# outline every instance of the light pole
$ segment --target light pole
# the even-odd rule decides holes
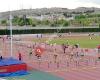
[[[12,58],[12,17],[11,12],[9,17],[10,19],[10,39],[11,37],[10,46],[11,56]]]

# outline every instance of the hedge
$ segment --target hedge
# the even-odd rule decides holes
[[[53,32],[57,33],[56,32],[62,33],[73,32],[100,32],[100,28],[81,28],[75,29],[76,28],[72,29],[60,29],[62,30],[58,29],[35,29],[21,30],[14,30],[12,31],[14,35],[15,34],[30,34],[43,33],[55,33]],[[9,35],[10,34],[10,30],[4,29],[6,30],[0,30],[0,35]]]

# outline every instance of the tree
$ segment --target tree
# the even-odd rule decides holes
[[[32,23],[32,27],[36,27],[36,24],[34,23]]]
[[[83,14],[76,16],[75,15],[75,19],[82,19],[86,18],[86,15],[81,15]]]
[[[14,16],[13,20],[12,21],[13,25],[16,25],[14,26],[18,25],[20,18],[18,16]]]
[[[99,23],[99,27],[100,29],[100,25]]]
[[[18,22],[19,27],[20,26],[24,26],[25,24],[24,20],[22,19],[24,18],[20,18]]]
[[[50,26],[52,27],[56,27],[57,25],[55,23],[51,23]]]
[[[1,25],[7,26],[7,20],[2,20],[1,23]]]
[[[48,20],[44,20],[40,22],[42,23],[40,24],[45,25],[50,25],[50,21]]]
[[[63,26],[68,26],[69,25],[68,21],[65,21],[63,24]]]

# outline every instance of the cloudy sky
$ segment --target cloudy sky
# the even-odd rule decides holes
[[[1,0],[0,3],[0,12],[12,10],[22,9],[37,8],[45,8],[56,7],[60,7],[67,8],[71,9],[79,7],[99,7],[100,9],[100,0]]]

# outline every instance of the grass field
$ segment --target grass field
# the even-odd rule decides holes
[[[91,37],[85,36],[68,36],[70,37],[62,38],[52,38],[49,40],[48,38],[38,39],[33,39],[34,42],[46,42],[47,41],[51,44],[55,43],[58,44],[63,44],[63,43],[67,44],[67,43],[71,45],[78,44],[81,46],[79,47],[88,48],[93,48],[98,47],[96,46],[100,44],[100,36],[92,36],[92,39],[89,38]]]

